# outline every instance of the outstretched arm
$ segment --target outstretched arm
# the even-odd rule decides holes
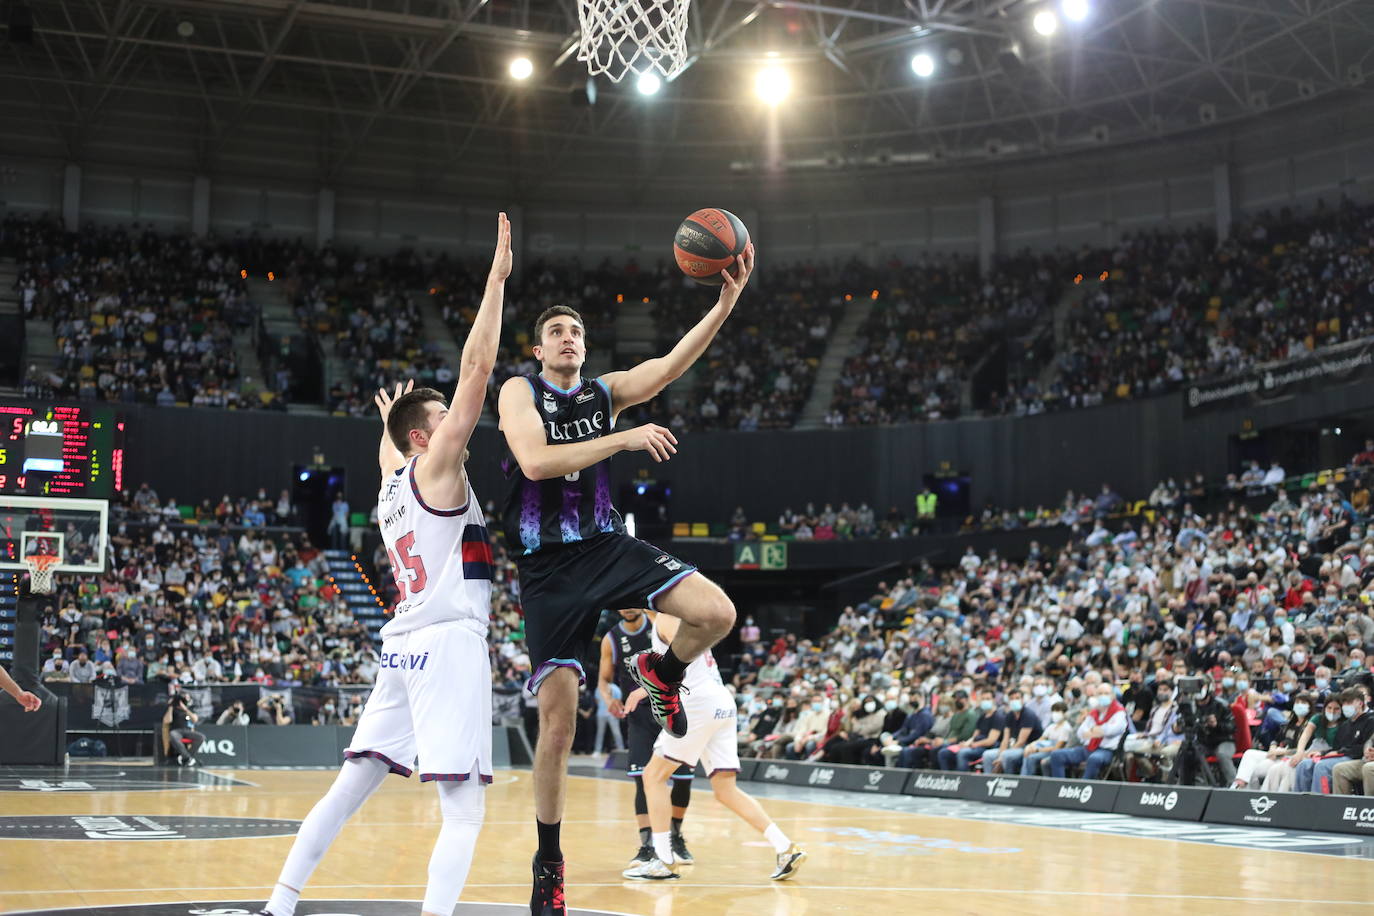
[[[602,378],[612,393],[613,410],[617,413],[628,407],[650,400],[669,384],[678,378],[704,353],[735,306],[754,268],[754,248],[751,242],[738,259],[739,277],[732,277],[728,270],[722,271],[724,281],[718,302],[665,356],[647,360],[632,369],[609,373]]]
[[[585,441],[548,445],[543,424],[526,379],[518,376],[510,379],[503,385],[499,397],[500,427],[525,477],[531,480],[550,479],[578,472],[621,451],[645,450],[658,462],[665,461],[676,453],[676,439],[667,428],[649,424]]]
[[[38,711],[42,704],[41,699],[32,693],[22,690],[3,667],[0,667],[0,689],[9,694],[28,712]]]
[[[424,458],[417,464],[416,477],[427,497],[446,505],[462,500],[466,493],[463,464],[468,442],[481,414],[490,376],[496,362],[504,299],[504,284],[512,269],[511,231],[508,217],[503,211],[498,218],[498,234],[492,264],[479,310],[463,347],[459,378],[452,402],[435,429]]]

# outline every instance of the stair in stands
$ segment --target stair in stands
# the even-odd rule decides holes
[[[1086,299],[1087,289],[1085,285],[1074,285],[1068,287],[1053,310],[1053,329],[1054,353],[1044,364],[1038,380],[1041,391],[1046,393],[1058,374],[1058,354],[1066,350],[1068,342],[1069,323],[1072,316],[1082,305]]]
[[[824,420],[832,401],[834,385],[842,372],[845,362],[854,352],[857,334],[869,317],[877,304],[876,300],[861,296],[848,303],[842,316],[831,335],[818,369],[809,397],[803,408],[796,424],[796,429],[818,429],[824,427]]]
[[[364,564],[353,559],[353,555],[344,550],[328,549],[324,551],[331,580],[340,590],[345,602],[356,618],[364,623],[375,642],[380,643],[379,631],[388,619],[372,590],[374,585],[363,571]]]

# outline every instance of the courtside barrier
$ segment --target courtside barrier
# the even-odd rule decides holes
[[[1374,836],[1374,797],[1276,793],[1197,787],[939,771],[856,766],[768,759],[742,761],[741,778],[787,785],[856,791],[871,794],[933,797],[1183,821],[1319,832],[1351,833]]]

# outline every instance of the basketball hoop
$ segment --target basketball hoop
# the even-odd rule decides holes
[[[53,575],[56,567],[61,561],[61,556],[36,554],[24,557],[23,562],[28,569],[30,576],[29,589],[31,594],[51,594],[53,590]]]
[[[586,62],[591,75],[605,74],[612,82],[619,82],[628,72],[643,73],[656,68],[665,80],[673,77],[687,61],[686,33],[690,0],[579,0],[579,16],[580,28],[578,60]]]

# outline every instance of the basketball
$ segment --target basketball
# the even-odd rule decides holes
[[[704,285],[723,285],[721,271],[731,267],[749,244],[749,232],[740,219],[727,210],[716,208],[703,208],[691,214],[680,225],[674,237],[674,254],[678,265],[685,274]]]

